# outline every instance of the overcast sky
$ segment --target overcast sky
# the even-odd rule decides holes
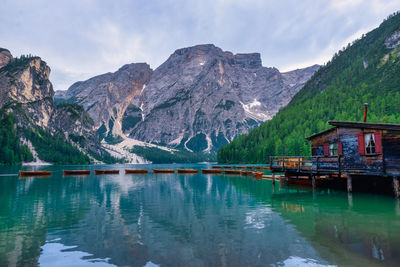
[[[51,77],[55,90],[65,90],[74,82],[107,72],[114,72],[125,63],[146,62],[154,69],[167,59],[176,49],[201,44],[212,43],[224,50],[236,53],[260,52],[264,66],[276,67],[282,71],[286,71],[328,61],[334,53],[353,40],[376,27],[390,14],[400,9],[400,0],[274,0],[155,0],[34,0],[2,0],[0,22],[0,46],[9,49],[14,56],[31,53],[39,56],[48,63],[52,70]]]

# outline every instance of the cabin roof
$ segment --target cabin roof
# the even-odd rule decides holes
[[[389,130],[400,131],[400,124],[377,123],[356,122],[348,122],[334,121],[330,121],[327,123],[335,127],[320,132],[312,135],[308,137],[305,139],[310,140],[316,137],[334,130],[335,129],[339,127],[344,128],[349,128],[368,129]]]
[[[333,121],[329,121],[328,123],[333,126],[337,127],[348,128],[370,129],[390,130],[399,131],[400,131],[400,124],[377,123],[355,122],[347,122]]]
[[[305,138],[308,140],[310,140],[316,137],[332,131],[338,127],[334,127],[329,129],[328,129],[314,134],[308,137]]]

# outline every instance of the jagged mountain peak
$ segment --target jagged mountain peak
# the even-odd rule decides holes
[[[68,90],[69,98],[83,105],[92,117],[98,129],[107,140],[111,136],[128,136],[136,140],[187,149],[193,151],[210,152],[229,142],[239,135],[247,132],[264,121],[269,119],[282,107],[287,104],[292,97],[312,74],[315,69],[299,70],[284,75],[273,67],[263,67],[260,53],[242,53],[234,54],[211,44],[204,44],[178,49],[172,53],[166,61],[153,71],[146,63],[125,65],[116,72],[97,76],[86,81],[74,84]],[[140,82],[135,86],[131,87],[135,79]]]
[[[10,51],[4,48],[0,48],[0,68],[1,68],[7,65],[13,58],[13,57]]]
[[[203,66],[205,62],[210,59],[218,59],[223,60],[230,64],[234,65],[237,64],[243,67],[248,68],[255,68],[262,67],[261,57],[260,53],[242,53],[234,54],[229,51],[224,51],[220,48],[212,44],[203,44],[190,47],[182,48],[176,50],[167,60],[164,64],[168,65],[169,62],[174,61],[180,60],[180,63],[185,63],[191,61],[200,61],[200,65]]]

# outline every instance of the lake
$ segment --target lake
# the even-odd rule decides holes
[[[192,175],[166,174],[124,175],[124,168],[205,168],[211,166],[206,164],[174,164],[170,165],[137,165],[45,166],[38,169],[53,170],[51,177],[35,178],[22,178],[6,175],[18,173],[18,167],[0,168],[0,266],[136,266],[323,266],[338,265],[367,266],[396,266],[400,261],[400,203],[390,196],[355,193],[349,196],[346,192],[324,189],[312,191],[309,187],[288,186],[270,181],[230,175]],[[101,169],[121,169],[120,175],[62,176],[62,169]],[[34,167],[23,167],[28,170]]]

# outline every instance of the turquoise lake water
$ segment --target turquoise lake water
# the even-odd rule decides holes
[[[269,181],[231,175],[197,175],[163,174],[125,175],[124,168],[205,168],[211,166],[206,164],[177,165],[47,166],[38,168],[54,171],[49,178],[22,178],[6,175],[18,173],[18,168],[0,168],[0,266],[230,266],[327,266],[331,265],[366,266],[395,266],[400,264],[400,204],[390,196],[354,193],[350,196],[345,192],[324,189],[313,191],[308,187],[287,186]],[[121,169],[120,175],[62,176],[62,169],[101,169]]]

